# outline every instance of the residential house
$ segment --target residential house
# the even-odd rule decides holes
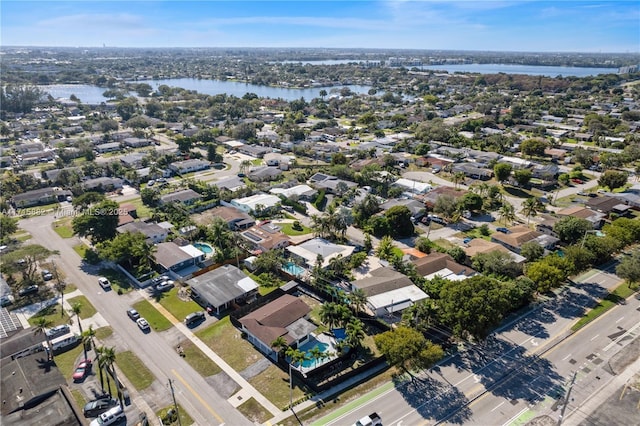
[[[266,224],[257,224],[240,233],[241,236],[252,253],[255,254],[263,253],[273,249],[277,249],[287,247],[290,243],[290,238],[285,234],[280,231],[280,228],[267,222]]]
[[[16,208],[22,208],[53,203],[58,201],[71,194],[71,192],[62,190],[55,188],[48,187],[29,191],[15,195],[10,200],[12,205]]]
[[[547,180],[552,180],[556,178],[560,173],[560,169],[558,165],[552,164],[546,165],[535,165],[532,170],[532,176],[535,178]]]
[[[628,213],[630,206],[624,204],[618,199],[611,196],[598,196],[600,197],[590,198],[585,204],[585,206],[590,209],[595,211],[600,212],[606,215],[613,213],[620,215],[624,215]]]
[[[219,189],[226,189],[230,191],[235,191],[246,187],[246,183],[243,179],[235,175],[233,176],[226,177],[214,182],[210,182],[209,184],[218,188]]]
[[[454,164],[451,168],[453,173],[463,173],[467,177],[475,179],[486,180],[490,179],[493,175],[493,171],[489,169],[481,168],[476,165],[472,163],[460,163],[458,164]]]
[[[198,171],[203,170],[210,168],[210,162],[208,161],[197,159],[190,159],[186,160],[174,162],[169,165],[169,169],[178,174],[185,174]]]
[[[109,143],[102,144],[95,146],[94,150],[95,149],[98,153],[104,153],[113,152],[121,150],[121,146],[119,142],[111,142]]]
[[[321,238],[315,238],[294,246],[288,246],[286,249],[291,259],[298,265],[310,271],[316,265],[319,255],[323,259],[321,267],[325,268],[329,266],[332,260],[339,257],[347,259],[351,256],[355,248],[352,246],[336,244]]]
[[[265,182],[275,180],[279,178],[283,173],[281,169],[276,167],[262,166],[258,166],[260,167],[251,168],[248,174],[248,178],[252,181],[257,182]]]
[[[267,209],[273,209],[278,208],[281,202],[280,198],[276,196],[263,193],[259,193],[251,196],[237,199],[231,199],[230,206],[235,207],[247,213],[257,211],[261,211]],[[221,202],[222,205],[229,205],[224,202]]]
[[[161,205],[178,202],[184,205],[192,205],[196,202],[202,199],[202,196],[196,192],[190,189],[186,189],[161,196],[160,199],[160,203]]]
[[[272,149],[256,145],[246,145],[246,144],[237,147],[238,152],[257,158],[262,158],[267,153],[272,151]]]
[[[235,231],[239,230],[243,230],[255,225],[255,219],[245,212],[233,207],[225,206],[218,206],[210,211],[210,216],[222,218],[228,225],[230,229]]]
[[[444,195],[453,197],[456,201],[465,195],[469,191],[447,186],[439,186],[434,189],[425,195],[421,196],[420,199],[425,202],[426,206],[431,209],[434,207],[436,202],[438,198]]]
[[[340,194],[351,188],[358,187],[357,183],[340,179],[339,178],[321,173],[316,173],[310,177],[308,183],[314,187],[319,190],[324,189],[327,193],[336,194]]]
[[[520,251],[523,244],[531,241],[536,242],[546,249],[550,250],[554,249],[559,240],[559,239],[549,235],[543,234],[541,232],[533,230],[527,226],[519,225],[508,229],[510,233],[503,233],[497,232],[491,235],[491,241],[502,245],[508,249],[520,255]]]
[[[498,251],[509,254],[513,261],[519,264],[525,262],[526,258],[509,250],[505,247],[503,245],[480,238],[473,238],[463,249],[468,258],[472,258],[479,254],[489,253],[494,251]]]
[[[116,229],[118,233],[124,233],[129,232],[134,233],[139,232],[146,236],[148,241],[154,244],[161,243],[167,239],[169,232],[168,230],[160,226],[154,222],[150,222],[150,223],[138,221],[139,222],[130,222],[121,226]]]
[[[536,223],[535,228],[538,232],[558,238],[558,234],[554,231],[554,227],[556,223],[561,219],[554,215],[544,213],[539,216],[543,219]]]
[[[141,153],[131,153],[120,157],[120,162],[125,166],[130,167],[134,169],[139,169],[143,167],[143,161],[146,155]]]
[[[317,191],[309,186],[310,185],[302,184],[287,188],[273,188],[269,190],[270,193],[282,196],[288,199],[292,199],[306,201],[310,201],[314,199],[317,195]]]
[[[566,156],[568,151],[564,149],[556,148],[547,148],[543,151],[545,155],[550,157],[555,160],[564,161],[565,157]]]
[[[61,175],[66,174],[70,176],[76,174],[80,177],[84,175],[81,167],[74,166],[72,167],[68,167],[60,169],[47,170],[42,172],[42,178],[52,182],[56,182]]]
[[[433,252],[424,257],[413,260],[417,273],[429,280],[438,277],[444,278],[453,281],[460,281],[476,274],[476,271],[464,265],[459,264],[449,255],[445,253]]]
[[[215,310],[217,314],[234,303],[241,303],[253,300],[257,295],[259,286],[253,279],[235,266],[227,264],[198,276],[193,277],[186,282],[189,286],[191,290],[191,296],[205,306]]]
[[[403,191],[415,194],[423,194],[429,192],[434,188],[430,184],[413,180],[402,178],[398,178],[392,185],[392,186],[401,188]]]
[[[282,170],[288,170],[292,159],[290,156],[283,155],[279,153],[270,153],[272,152],[264,154],[264,160],[267,166],[278,167]]]
[[[572,206],[558,211],[557,215],[561,217],[571,216],[580,218],[588,220],[592,224],[594,229],[599,229],[603,226],[606,216],[606,215],[597,211],[589,209],[585,207],[581,206]]]
[[[390,199],[380,205],[381,211],[385,211],[395,206],[404,206],[409,209],[414,220],[417,220],[424,216],[426,210],[424,203],[416,200],[410,199]]]
[[[205,260],[205,253],[204,253],[192,245],[180,246],[174,242],[163,242],[156,245],[156,250],[153,255],[155,264],[167,271],[171,271],[183,275],[191,272],[196,269],[196,264]]]
[[[277,350],[272,347],[272,343],[279,338],[283,338],[288,347],[298,347],[307,342],[311,333],[317,329],[316,325],[309,321],[311,309],[303,300],[291,295],[285,294],[239,319],[242,329],[247,335],[247,340],[272,360],[277,362],[278,354]]]
[[[640,209],[640,184],[635,184],[630,188],[623,192],[617,193],[612,193],[608,195],[617,199],[621,202],[636,209]]]
[[[128,137],[130,138],[125,138],[123,141],[124,145],[128,147],[135,148],[144,147],[150,145],[151,141],[148,139],[139,138],[135,137]]]
[[[42,143],[38,142],[35,142],[31,143],[26,143],[17,145],[12,148],[19,154],[22,154],[30,152],[37,152],[42,151],[44,150],[44,146]]]
[[[367,305],[376,316],[381,317],[401,311],[411,306],[416,303],[429,297],[425,292],[413,284],[409,278],[391,268],[382,267],[371,271],[367,277],[351,282],[351,290],[359,289],[363,291],[367,298]]]
[[[122,188],[124,183],[123,179],[114,177],[98,177],[100,178],[89,179],[83,182],[82,185],[85,190],[92,191],[103,191],[107,192]]]
[[[18,156],[17,158],[20,164],[24,166],[28,165],[35,164],[42,162],[46,162],[54,160],[56,155],[54,151],[31,151]]]

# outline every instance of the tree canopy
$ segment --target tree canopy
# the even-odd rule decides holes
[[[600,177],[598,180],[598,184],[603,187],[607,187],[612,191],[623,186],[627,183],[628,175],[624,172],[620,172],[613,170],[606,170]]]
[[[374,340],[377,347],[386,358],[388,363],[399,368],[405,372],[409,373],[431,367],[433,365],[444,356],[444,352],[441,347],[426,339],[420,331],[406,326],[399,326],[399,327],[375,336]]]
[[[92,208],[75,217],[72,222],[73,232],[80,236],[89,237],[96,242],[100,242],[108,240],[112,238],[116,235],[116,231],[119,221],[119,206],[115,201],[106,200],[97,204]]]
[[[553,229],[563,243],[570,244],[574,244],[582,240],[585,236],[586,232],[593,229],[592,223],[585,219],[572,216],[567,216],[560,219],[553,227]]]

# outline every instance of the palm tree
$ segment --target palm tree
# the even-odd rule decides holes
[[[93,348],[95,349],[94,336],[95,338],[96,333],[91,324],[88,329],[81,333],[84,352],[84,359],[88,359],[87,356],[87,351]]]
[[[356,288],[349,294],[348,299],[350,304],[353,308],[355,312],[356,316],[366,307],[367,299],[366,293],[360,288]]]
[[[98,366],[100,374],[100,378],[101,388],[103,392],[105,391],[104,380],[105,375],[104,372],[106,364],[103,358],[103,354],[107,348],[100,346],[102,347],[93,347],[96,355],[95,361]],[[107,391],[111,397],[111,391],[109,378],[107,373]]]
[[[286,339],[282,336],[278,336],[271,344],[272,349],[277,350],[278,354],[279,355],[288,348],[288,345]]]
[[[241,174],[246,174],[247,170],[251,167],[252,163],[250,160],[244,160],[240,163],[239,168],[239,170]]]
[[[104,348],[103,349],[101,356],[102,361],[107,374],[107,382],[110,374],[114,380],[116,387],[118,399],[120,400],[121,406],[123,402],[122,399],[122,395],[114,364],[116,360],[116,353],[114,347]]]
[[[40,317],[35,320],[34,326],[34,335],[44,334],[47,344],[47,349],[48,347],[47,354],[48,360],[53,360],[53,349],[49,337],[46,332],[50,328],[53,326],[53,321],[45,317]]]
[[[314,346],[309,352],[310,357],[314,360],[314,367],[318,366],[317,365],[317,362],[322,356],[323,351],[317,346]]]
[[[381,239],[376,251],[376,255],[380,258],[384,260],[388,260],[392,259],[395,254],[394,251],[395,246],[393,240],[390,236],[385,236]]]
[[[505,225],[508,223],[512,223],[516,218],[514,206],[507,202],[504,202],[500,208],[498,213],[500,217],[500,221],[502,221]]]
[[[454,188],[457,189],[459,184],[465,181],[466,176],[465,175],[463,172],[457,172],[452,176],[452,180],[454,184]]]
[[[346,337],[347,342],[351,347],[355,348],[360,347],[362,341],[366,336],[364,329],[364,323],[358,319],[352,319],[346,326]]]
[[[530,197],[523,202],[522,208],[522,212],[527,218],[527,223],[529,223],[531,217],[536,216],[539,211],[540,205],[539,201],[534,197]]]
[[[339,319],[338,304],[331,302],[328,303],[324,303],[320,308],[319,315],[322,322],[326,324],[330,328],[332,328],[339,323]]]
[[[292,396],[292,365],[295,363],[299,365],[304,361],[309,359],[306,353],[296,348],[289,347],[286,352],[286,356],[290,358],[289,365],[289,373],[290,395],[290,407],[293,411]]]

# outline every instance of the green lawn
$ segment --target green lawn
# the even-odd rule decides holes
[[[263,164],[263,160],[261,159],[253,159],[255,160],[251,160],[252,165],[257,166],[259,166]]]
[[[85,398],[83,393],[78,389],[71,389],[71,393],[74,399],[78,406],[78,407],[82,407],[88,402]]]
[[[35,326],[35,324],[38,319],[43,317],[51,321],[52,321],[52,326],[67,324],[69,324],[70,318],[68,314],[63,310],[59,304],[53,304],[43,309],[35,314],[35,315],[28,319],[29,325]]]
[[[73,230],[71,224],[71,218],[64,218],[56,221],[52,224],[55,232],[62,238],[70,238],[74,236]]]
[[[265,422],[271,418],[271,413],[267,410],[258,402],[252,397],[251,398],[236,408],[248,419],[254,423],[261,424]]]
[[[635,291],[629,287],[626,282],[621,284],[603,299],[571,327],[572,331],[576,331],[583,327],[608,311],[628,297],[632,295]]]
[[[195,334],[236,371],[242,371],[264,357],[261,353],[254,348],[247,340],[241,338],[241,334],[239,330],[234,327],[227,316],[213,325],[202,330]]]
[[[31,234],[30,234],[27,232],[23,232],[19,233],[14,236],[18,241],[23,242],[24,242],[32,238]]]
[[[185,354],[185,360],[200,374],[204,377],[208,377],[220,373],[222,370],[217,364],[208,357],[191,341],[187,340],[187,341],[180,342]]]
[[[123,202],[119,205],[126,204],[131,204],[135,206],[137,215],[140,218],[150,218],[152,215],[152,210],[147,206],[143,204],[141,198],[135,198],[135,199]]]
[[[313,231],[312,229],[305,226],[301,224],[302,230],[297,230],[293,228],[293,224],[291,223],[280,223],[276,225],[278,225],[283,233],[289,236],[293,236],[304,235],[312,233]]]
[[[253,386],[276,406],[284,409],[289,406],[290,397],[288,372],[284,371],[272,364],[264,371],[250,379],[249,382]],[[300,383],[295,380],[293,382],[293,399],[294,403],[305,395],[305,391],[300,387]]]
[[[113,334],[113,329],[109,326],[104,326],[106,327],[101,327],[97,329],[95,329],[95,338],[101,341],[109,337]]]
[[[83,243],[73,246],[73,250],[83,259],[85,258],[85,255],[88,249],[88,247]]]
[[[82,307],[81,309],[80,316],[81,319],[85,319],[93,317],[97,312],[95,308],[84,295],[81,295],[67,300],[72,307],[74,303],[80,303]]]
[[[77,363],[83,351],[81,344],[63,353],[54,356],[54,361],[60,372],[66,379],[71,379]]]
[[[168,410],[175,409],[173,405],[163,408],[156,412],[156,416],[163,419],[163,425],[166,426],[190,425],[195,424],[193,420],[184,409],[183,407],[178,404],[178,411],[180,422],[176,421],[169,424],[168,420],[165,424],[165,417]]]
[[[111,283],[114,292],[127,293],[133,290],[133,288],[129,281],[123,274],[118,271],[111,269],[101,269],[99,272],[100,275],[106,277]]]
[[[178,297],[178,290],[182,287],[178,286],[170,290],[159,295],[158,300],[161,305],[165,308],[174,316],[181,321],[184,320],[187,315],[196,311],[202,310],[202,307],[190,298],[185,301]]]
[[[121,371],[124,373],[127,378],[137,390],[142,391],[151,385],[155,379],[151,372],[134,353],[130,351],[116,353],[116,362]]]
[[[66,285],[64,290],[63,293],[66,294],[70,293],[76,290],[77,290],[77,288],[74,284],[70,283]]]
[[[134,304],[132,307],[138,311],[142,317],[144,317],[149,323],[152,329],[156,331],[164,331],[172,327],[171,322],[165,317],[147,301],[143,300]]]

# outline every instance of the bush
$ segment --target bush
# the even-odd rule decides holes
[[[326,205],[326,201],[325,190],[320,190],[318,193],[316,198],[313,204],[317,209],[323,211]]]
[[[303,231],[303,228],[299,221],[296,221],[292,223],[292,228],[297,231]]]

